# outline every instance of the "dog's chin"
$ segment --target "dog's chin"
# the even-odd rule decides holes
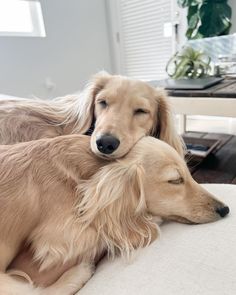
[[[97,153],[93,153],[100,158],[105,159],[103,160],[108,160],[112,161],[112,160],[116,159],[116,157],[111,155],[107,155],[99,152],[95,152]]]
[[[221,219],[220,217],[216,215],[203,218],[195,218],[191,220],[185,217],[180,216],[176,215],[171,215],[167,217],[164,219],[171,221],[175,221],[180,223],[189,224],[202,224],[209,223],[217,221]]]
[[[106,154],[102,153],[95,148],[91,147],[93,153],[98,157],[103,159],[112,161],[113,160],[118,158],[120,157],[115,154],[116,153],[112,154]]]
[[[198,222],[195,222],[184,217],[176,215],[171,215],[166,218],[164,219],[171,221],[175,221],[180,223],[189,224],[198,224]]]
[[[120,151],[119,148],[116,152],[115,150],[114,153],[108,154],[101,153],[97,148],[96,146],[91,145],[91,149],[94,154],[98,157],[106,160],[112,160],[110,161],[124,157],[129,151],[130,150],[124,151]]]

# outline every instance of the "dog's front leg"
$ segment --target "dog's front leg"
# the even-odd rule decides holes
[[[73,295],[82,288],[89,279],[90,279],[94,272],[94,265],[87,263],[83,262],[73,267],[67,271],[52,285],[44,290],[42,295]]]

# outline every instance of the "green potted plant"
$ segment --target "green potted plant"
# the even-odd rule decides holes
[[[228,34],[231,26],[231,22],[232,10],[228,4],[228,0],[177,0],[180,7],[188,9],[187,14],[187,19],[188,27],[186,33],[186,37],[189,39],[195,39],[209,37],[219,36]]]
[[[178,52],[172,57],[171,58],[167,64],[166,69],[167,74],[173,79],[187,78],[191,79],[202,78],[208,76],[211,69],[210,64],[211,58],[206,55],[203,52],[192,49],[194,48],[189,47],[185,47],[180,53]]]

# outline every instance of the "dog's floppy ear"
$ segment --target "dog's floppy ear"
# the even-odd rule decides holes
[[[162,89],[157,88],[156,90],[157,112],[155,126],[153,126],[153,129],[151,135],[164,141],[176,149],[176,150],[183,158],[184,154],[184,144],[182,139],[178,134],[174,124],[173,114],[171,110],[170,103],[166,94],[164,90]]]
[[[91,80],[88,82],[83,91],[79,94],[79,98],[77,100],[77,104],[75,108],[77,113],[76,115],[77,119],[75,124],[74,127],[74,133],[80,133],[82,134],[87,132],[88,134],[94,131],[89,129],[93,128],[93,125],[95,119],[94,116],[94,101],[96,96],[104,87],[111,77],[111,75],[104,71],[102,71],[93,76]]]
[[[106,83],[110,80],[111,76],[108,72],[104,71],[100,71],[92,77],[91,84],[91,95],[93,96],[93,100],[97,94],[105,87]]]
[[[129,255],[132,250],[146,246],[157,237],[157,226],[151,220],[146,211],[146,206],[145,195],[143,186],[144,172],[142,166],[135,164],[125,164],[118,161],[104,167],[84,185],[79,189],[81,195],[83,195],[81,202],[77,206],[80,221],[84,224],[93,224],[99,232],[106,243],[110,254],[113,255],[118,251],[121,255]]]

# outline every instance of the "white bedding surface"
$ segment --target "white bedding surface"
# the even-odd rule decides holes
[[[13,98],[16,99],[20,97],[18,97],[4,94],[0,94],[0,99],[9,99]]]
[[[161,238],[145,249],[141,251],[135,259],[129,263],[124,262],[122,259],[118,258],[113,261],[104,260],[98,267],[95,274],[91,279],[78,294],[83,295],[232,295],[236,294],[236,185],[209,184],[204,186],[210,191],[216,195],[230,207],[231,211],[230,215],[226,218],[214,223],[199,225],[187,225],[176,223],[169,223],[161,226],[162,233]]]

